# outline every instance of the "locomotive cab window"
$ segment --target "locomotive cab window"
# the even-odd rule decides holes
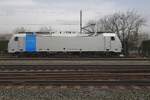
[[[16,37],[15,36],[14,41],[18,41],[18,37]]]
[[[111,39],[113,42],[115,39],[115,37],[112,36]]]

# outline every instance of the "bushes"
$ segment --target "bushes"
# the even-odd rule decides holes
[[[0,40],[0,52],[6,52],[8,47],[8,40]]]
[[[143,41],[140,47],[140,54],[144,55],[142,56],[146,56],[150,57],[150,40],[146,40],[144,41]]]

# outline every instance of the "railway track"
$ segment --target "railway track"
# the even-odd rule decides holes
[[[147,73],[145,72],[149,73],[150,71],[150,65],[95,65],[97,64],[93,65],[84,65],[86,64],[82,65],[80,64],[72,65],[74,64],[70,65],[12,65],[6,64],[4,65],[0,65],[0,71],[15,71],[13,70],[18,71],[50,71],[48,70],[55,71],[84,71],[82,72],[87,71],[92,71],[107,72],[116,72],[114,73],[121,72],[136,72],[134,73],[142,72]]]
[[[80,58],[0,58],[0,85],[5,85],[12,84],[16,85],[20,84],[31,85],[50,85],[48,84],[55,85],[137,85],[150,86],[150,59],[132,58]]]
[[[68,60],[75,61],[73,60],[80,61],[91,60],[89,61],[95,60],[110,61],[118,61],[116,60],[123,61],[150,61],[150,58],[70,58],[72,57],[68,58],[21,58],[7,57],[2,57],[4,58],[0,58],[0,60],[6,60],[4,61],[9,60],[7,61],[16,60],[44,60],[42,61],[49,60]]]
[[[82,73],[82,74],[79,72],[70,73],[56,72],[58,73],[51,72],[53,73],[48,72],[44,73],[46,72],[20,72],[22,73],[16,72],[15,73],[9,72],[4,72],[0,74],[0,84],[7,85],[11,84],[15,85],[19,84],[32,85],[36,84],[41,85],[50,85],[48,84],[55,85],[132,85],[149,86],[150,84],[150,74],[140,73],[141,74],[129,73],[120,73],[116,74],[112,73],[88,73],[90,72]]]
[[[55,85],[136,85],[145,86],[150,85],[150,66],[148,65],[100,65],[0,65],[0,84],[3,85],[13,84],[16,85],[20,84],[31,85],[50,85],[48,84]]]

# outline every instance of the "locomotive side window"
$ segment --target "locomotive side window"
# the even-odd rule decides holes
[[[15,36],[14,41],[18,41],[18,37],[16,37]]]
[[[115,39],[115,37],[112,36],[111,39],[113,42]]]

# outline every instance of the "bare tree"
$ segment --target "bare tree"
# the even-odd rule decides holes
[[[82,26],[82,31],[87,34],[91,34],[90,35],[94,34],[95,30],[96,21],[92,20],[90,20],[83,28]]]
[[[115,32],[117,34],[121,41],[123,46],[124,52],[126,55],[128,52],[129,44],[135,41],[137,41],[140,28],[144,25],[146,21],[145,20],[144,18],[139,15],[134,11],[128,11],[125,13],[116,13],[112,15],[106,16],[103,18],[99,20],[99,29],[103,30],[101,31],[106,31],[106,32],[110,31],[111,32]]]

